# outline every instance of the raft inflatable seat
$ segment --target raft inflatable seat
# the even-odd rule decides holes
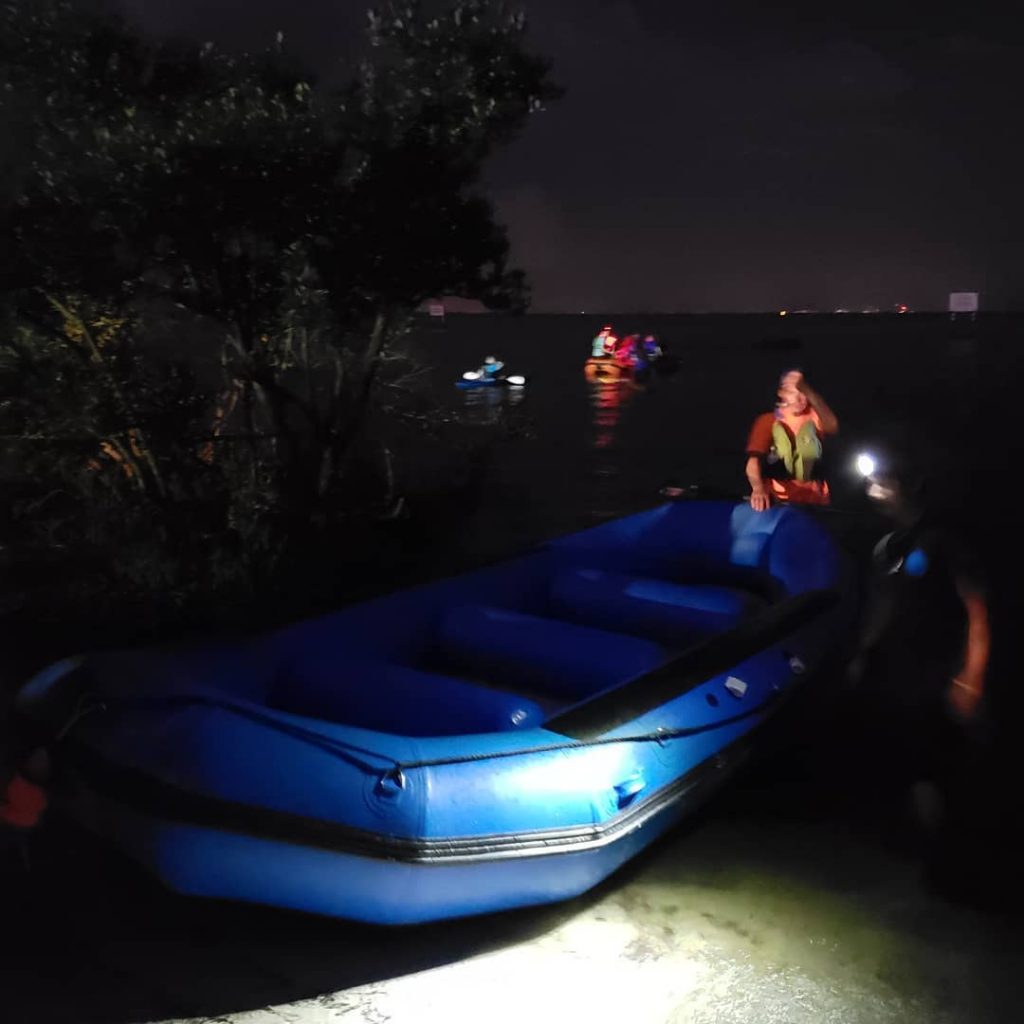
[[[583,568],[572,568],[557,573],[552,582],[550,600],[554,614],[571,622],[632,635],[680,648],[736,626],[740,621],[766,607],[767,601],[748,591],[709,584],[683,585],[662,580]]]
[[[367,662],[346,665],[340,672],[337,657],[316,660],[300,659],[285,667],[267,697],[267,705],[276,710],[365,729],[394,732],[410,737],[441,736],[508,731],[538,727],[548,715],[539,704],[516,693],[478,685],[466,680],[398,665],[383,665]]]
[[[840,567],[827,531],[803,528],[801,517],[782,516],[783,507],[756,514],[748,504],[733,505],[730,516],[721,515],[721,503],[681,501],[662,506],[550,541],[547,547],[561,567],[604,570],[692,587],[708,585],[749,592],[753,596],[773,603],[804,590],[832,586]]]
[[[623,679],[638,676],[666,662],[671,653],[662,646],[645,640],[547,618],[487,606],[467,606],[450,610],[442,620],[439,637],[440,654],[452,668],[509,688],[523,687],[551,698],[575,701],[588,697]]]

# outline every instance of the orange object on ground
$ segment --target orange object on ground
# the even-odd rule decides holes
[[[21,829],[30,829],[35,827],[39,822],[48,805],[48,799],[43,788],[33,783],[16,773],[6,786],[0,806],[0,823]]]

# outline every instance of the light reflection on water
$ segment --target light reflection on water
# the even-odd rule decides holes
[[[629,378],[588,382],[590,416],[590,447],[599,451],[608,451],[614,448],[617,430],[621,421],[625,408],[643,387]]]
[[[475,426],[496,426],[501,422],[506,411],[514,409],[522,403],[527,389],[518,387],[481,387],[461,391],[463,409],[467,422]]]
[[[697,485],[710,492],[739,493],[745,489],[744,444],[754,416],[772,408],[777,375],[796,361],[838,414],[842,429],[827,445],[826,459],[836,505],[858,502],[862,496],[862,482],[850,468],[859,450],[882,448],[905,435],[931,448],[977,433],[977,409],[1012,409],[1023,383],[1017,338],[1024,321],[1014,316],[979,317],[977,323],[951,323],[947,316],[835,316],[809,317],[780,327],[777,317],[643,316],[622,325],[622,331],[651,331],[661,336],[678,360],[678,372],[669,378],[652,378],[642,393],[628,383],[590,383],[583,370],[598,319],[585,317],[453,318],[442,332],[427,332],[409,339],[416,358],[429,366],[443,400],[453,399],[481,425],[497,425],[512,401],[524,410],[531,428],[493,446],[477,522],[466,529],[483,539],[480,558],[497,557],[500,540],[509,554],[536,541],[650,505],[665,484]],[[452,380],[492,350],[530,381],[518,395],[454,391]],[[511,515],[509,495],[519,504]]]
[[[636,403],[644,401],[644,386],[627,377],[614,380],[590,380],[586,381],[587,397],[587,428],[584,433],[583,472],[580,479],[582,496],[592,520],[600,521],[623,514],[622,477],[630,462],[629,441],[625,428]]]

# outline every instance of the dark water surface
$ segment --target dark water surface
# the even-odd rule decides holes
[[[8,874],[1,896],[10,951],[0,962],[0,1020],[14,1024],[175,1020],[267,1024],[272,1021],[545,1022],[575,1017],[603,1021],[951,1024],[1021,1020],[1018,980],[1024,969],[1019,910],[1009,900],[1016,863],[1002,848],[970,853],[964,872],[989,875],[986,900],[937,887],[922,872],[934,844],[908,811],[907,790],[887,777],[887,751],[869,719],[812,701],[798,708],[775,748],[692,821],[590,895],[558,907],[392,932],[252,908],[193,903],[163,891],[77,833],[54,824],[41,838],[29,874]],[[581,368],[601,321],[591,317],[451,318],[441,331],[425,324],[410,341],[411,350],[433,365],[433,383],[443,401],[480,423],[506,421],[513,434],[496,447],[464,524],[424,552],[420,573],[438,573],[517,552],[544,538],[651,505],[668,480],[743,493],[743,446],[751,420],[771,406],[778,372],[797,364],[838,413],[842,434],[829,446],[836,505],[860,508],[860,487],[849,471],[854,453],[869,444],[883,452],[898,439],[942,454],[947,433],[1011,451],[1011,437],[989,434],[977,411],[1017,402],[1023,318],[992,316],[955,324],[941,315],[827,317],[613,317],[619,332],[655,331],[680,360],[677,374],[647,384],[588,385]],[[523,392],[457,390],[454,381],[490,353],[530,379]],[[1019,815],[1019,801],[999,804],[1008,820]],[[983,841],[1005,844],[1005,831]]]
[[[884,451],[886,444],[911,437],[917,444],[973,432],[981,445],[1010,447],[1010,438],[986,434],[986,423],[975,420],[978,405],[1017,403],[1024,374],[1024,316],[989,315],[974,322],[921,314],[898,316],[625,316],[611,319],[620,333],[654,331],[680,361],[677,373],[644,385],[589,383],[582,374],[590,339],[605,321],[590,316],[449,317],[444,329],[421,328],[411,341],[412,352],[434,365],[433,377],[440,396],[484,423],[506,414],[527,431],[495,451],[474,523],[460,542],[464,549],[485,554],[518,549],[533,541],[649,505],[661,485],[672,479],[744,494],[743,450],[753,417],[772,408],[778,374],[797,365],[838,414],[842,432],[827,448],[836,504],[856,504],[862,495],[851,466],[856,452],[865,446]],[[504,359],[508,372],[525,374],[530,382],[522,393],[495,390],[461,391],[452,386],[463,370],[474,368],[490,353]]]

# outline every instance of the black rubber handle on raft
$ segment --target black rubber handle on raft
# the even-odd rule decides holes
[[[713,637],[681,653],[677,658],[614,689],[597,695],[562,712],[543,724],[545,729],[581,741],[592,740],[687,692],[747,658],[776,643],[837,605],[839,601],[839,593],[831,589],[820,589],[805,592],[777,603],[725,633]]]

